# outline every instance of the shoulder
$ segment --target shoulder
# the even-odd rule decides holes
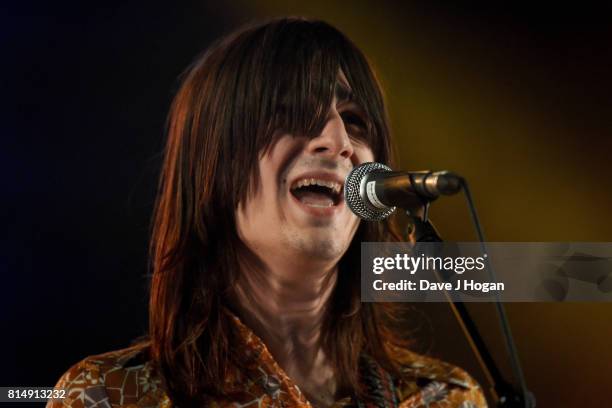
[[[147,360],[144,346],[132,347],[87,357],[70,367],[61,377],[55,387],[66,391],[64,400],[50,400],[46,408],[79,408],[87,406],[114,407],[122,407],[135,404],[140,407],[170,407],[169,400],[163,389],[161,380],[156,374],[151,362]]]
[[[432,408],[439,407],[481,408],[487,406],[486,400],[480,386],[465,370],[443,361],[413,352],[407,349],[391,346],[390,352],[400,369],[401,375],[397,385],[397,395],[402,407],[428,406]]]

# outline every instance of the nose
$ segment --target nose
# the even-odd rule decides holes
[[[309,152],[316,156],[334,159],[343,159],[350,158],[354,152],[353,146],[350,138],[346,130],[344,121],[334,106],[330,111],[328,115],[327,121],[320,135],[316,136],[308,142],[307,148]]]

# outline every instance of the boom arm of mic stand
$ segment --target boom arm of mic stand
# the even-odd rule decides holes
[[[504,379],[481,336],[479,331],[466,306],[463,302],[450,298],[448,291],[446,294],[451,308],[488,381],[492,391],[497,401],[497,407],[504,408],[514,408],[535,407],[535,402],[533,399],[526,404],[522,394],[511,384]],[[438,233],[428,219],[428,204],[426,204],[423,219],[417,216],[413,216],[408,212],[414,226],[414,235],[416,242],[443,242]]]

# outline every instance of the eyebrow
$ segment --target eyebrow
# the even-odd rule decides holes
[[[353,94],[351,89],[345,84],[341,82],[337,81],[335,85],[334,91],[336,98],[337,102],[339,103],[351,101],[353,100]]]

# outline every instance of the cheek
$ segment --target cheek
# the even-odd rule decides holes
[[[354,165],[358,165],[367,162],[374,162],[374,155],[372,151],[369,147],[362,145],[356,145],[354,148]]]
[[[346,206],[345,208],[346,212],[346,217],[343,222],[344,230],[347,231],[348,236],[352,239],[362,220],[358,217]]]
[[[251,241],[257,235],[257,231],[262,231],[262,226],[269,222],[270,214],[266,211],[270,206],[268,203],[267,191],[268,187],[260,180],[256,193],[250,190],[243,202],[239,203],[238,207],[235,213],[236,227],[239,235],[243,241]]]
[[[236,230],[239,238],[244,242],[247,242],[250,235],[249,226],[247,222],[248,217],[247,213],[248,209],[241,205],[240,204],[235,213]]]

